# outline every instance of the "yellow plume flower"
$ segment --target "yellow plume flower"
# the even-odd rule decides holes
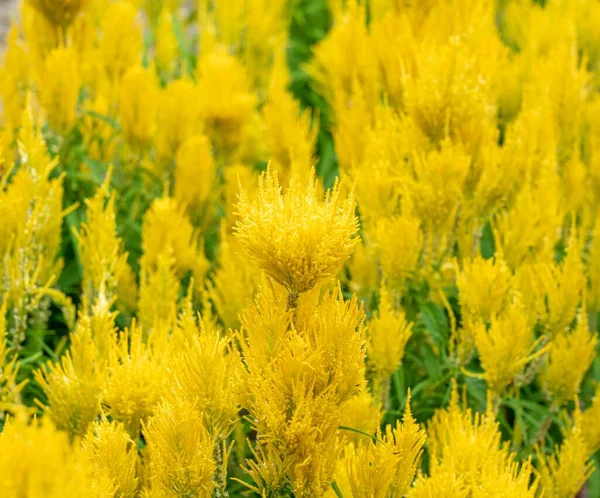
[[[96,497],[92,487],[92,467],[78,444],[71,445],[67,434],[56,429],[48,418],[44,418],[40,421],[34,419],[30,424],[25,418],[10,419],[0,434],[0,464],[2,469],[2,479],[0,479],[0,495],[7,498],[15,498],[23,496],[30,498],[92,498]]]
[[[99,43],[100,56],[109,79],[114,82],[119,80],[127,69],[138,63],[142,47],[142,37],[141,26],[137,19],[138,14],[134,6],[128,2],[116,2],[108,5],[101,23],[102,36]]]
[[[71,48],[56,48],[49,53],[44,63],[43,73],[40,78],[40,101],[47,114],[48,121],[52,129],[59,133],[64,134],[68,133],[74,125],[77,117],[76,112],[76,106],[80,88],[80,78],[75,51]]]
[[[564,438],[560,446],[556,447],[554,453],[548,454],[541,448],[537,451],[539,471],[542,484],[546,494],[550,498],[565,498],[575,496],[581,489],[593,471],[593,463],[588,459],[591,455],[587,443],[583,438],[581,412],[576,408],[574,424],[564,432]]]
[[[403,358],[406,345],[412,333],[412,323],[407,320],[403,310],[395,308],[388,290],[384,283],[380,289],[379,302],[379,309],[377,315],[367,323],[368,342],[367,346],[368,362],[374,373],[376,390],[380,395],[380,399],[387,400],[390,378],[399,366]]]
[[[238,329],[240,324],[239,319],[240,312],[253,300],[259,285],[261,272],[249,261],[234,243],[233,236],[226,232],[225,226],[222,226],[221,233],[220,253],[218,261],[219,265],[212,276],[208,291],[216,312],[223,324],[225,330],[230,329]]]
[[[214,191],[215,184],[217,177],[217,167],[212,154],[212,148],[208,139],[203,135],[193,135],[182,142],[178,148],[175,159],[175,171],[174,175],[175,183],[174,197],[181,204],[187,207],[190,213],[202,212],[203,216],[209,210],[208,201],[213,200],[211,195]]]
[[[352,397],[348,403],[342,424],[344,426],[359,430],[367,434],[375,435],[378,431],[382,414],[382,410],[380,405],[374,397],[366,390]],[[370,439],[359,433],[347,432],[346,437],[356,446],[363,444],[371,443]]]
[[[199,132],[198,89],[192,81],[184,78],[172,80],[159,96],[158,119],[160,124],[156,136],[156,149],[159,156],[162,160],[171,161],[181,143],[190,137]]]
[[[404,496],[409,490],[417,471],[426,437],[425,431],[420,428],[410,411],[410,393],[402,421],[397,421],[395,427],[387,425],[383,434],[378,430],[378,441],[373,441],[368,444],[352,448],[351,453],[345,455],[345,459],[352,498],[365,498],[369,497],[384,498],[390,496]]]
[[[106,408],[106,412],[113,420],[122,421],[126,430],[136,441],[138,437],[143,422],[147,420],[165,392],[165,384],[167,380],[166,352],[158,350],[149,342],[144,342],[142,329],[134,322],[129,329],[125,330],[113,344],[107,367],[109,374],[108,381],[104,384],[103,404]]]
[[[483,324],[476,326],[473,332],[475,342],[484,372],[483,376],[487,382],[491,392],[499,397],[504,390],[518,375],[522,373],[527,363],[542,354],[546,350],[542,349],[535,350],[540,341],[535,341],[533,329],[518,302],[512,304],[508,311],[502,316],[492,317],[489,329]]]
[[[119,98],[120,102],[119,111],[119,117],[125,140],[132,145],[142,146],[148,144],[155,134],[158,105],[158,97],[159,93],[157,81],[151,70],[137,66],[133,66],[126,71],[121,82]]]
[[[216,465],[213,459],[214,445],[198,411],[189,401],[174,396],[170,401],[164,401],[158,405],[153,415],[144,427],[144,435],[147,442],[150,459],[152,490],[167,496],[195,496],[201,498],[211,498],[214,485],[213,476],[216,470]]]
[[[283,193],[274,170],[269,170],[260,178],[257,198],[251,201],[243,190],[237,207],[241,219],[235,226],[237,240],[248,256],[273,279],[286,287],[291,296],[295,296],[312,288],[317,284],[335,275],[343,263],[350,255],[356,243],[357,220],[354,214],[354,200],[352,195],[345,200],[341,199],[339,184],[326,193],[324,201],[320,201],[320,188],[314,176],[306,187],[291,179],[287,192]]]
[[[586,443],[589,450],[590,454],[596,453],[600,448],[600,426],[597,422],[600,416],[600,389],[596,386],[596,391],[591,406],[582,412],[580,425],[583,439]]]
[[[178,53],[177,41],[173,29],[173,17],[170,11],[164,5],[158,19],[158,24],[156,32],[155,59],[157,67],[167,78],[172,74],[175,66]]]
[[[45,411],[47,416],[53,421],[56,427],[67,432],[70,438],[83,437],[87,431],[90,423],[94,421],[101,411],[101,390],[106,378],[106,372],[101,370],[88,321],[81,321],[75,333],[71,337],[71,346],[59,363],[50,363],[35,372],[34,377],[42,388],[47,398],[47,407],[38,402]]]
[[[374,240],[382,271],[386,278],[396,286],[400,288],[407,279],[414,277],[419,265],[421,254],[423,250],[423,233],[420,222],[417,218],[407,215],[401,215],[390,218],[380,218],[375,225]]]
[[[125,431],[122,423],[112,422],[104,419],[94,424],[83,443],[84,450],[87,454],[94,469],[94,487],[99,496],[103,493],[124,498],[133,498],[137,495],[138,481],[136,474],[136,466],[138,462],[137,446]]]
[[[142,246],[144,254],[143,259],[148,268],[157,264],[159,257],[166,251],[171,251],[178,276],[182,277],[189,269],[193,272],[196,282],[201,283],[208,269],[208,263],[204,255],[203,246],[199,237],[199,233],[194,228],[184,210],[173,198],[165,197],[155,200],[145,215],[142,228]]]
[[[200,114],[205,123],[206,132],[219,151],[227,155],[237,148],[241,143],[245,129],[252,118],[256,104],[256,96],[250,92],[248,78],[245,68],[235,57],[219,52],[213,52],[200,59],[197,72],[198,90],[200,105]]]
[[[532,468],[529,462],[519,465],[515,460],[515,455],[510,453],[507,443],[502,443],[499,427],[490,408],[485,414],[473,413],[471,409],[461,409],[458,405],[458,395],[455,383],[450,404],[446,410],[438,410],[427,424],[427,434],[430,457],[430,477],[417,484],[417,488],[428,489],[427,481],[432,479],[431,486],[439,486],[439,476],[447,476],[450,490],[460,496],[463,486],[469,489],[469,496],[487,497],[496,496],[499,489],[506,490],[506,496],[516,498],[521,496],[531,498],[538,496],[539,480],[531,480]]]
[[[596,353],[597,335],[590,332],[585,310],[581,309],[579,313],[577,326],[571,333],[565,332],[560,332],[553,337],[549,345],[549,353],[546,366],[540,374],[540,381],[543,388],[553,402],[555,406],[559,407],[571,400],[578,394],[581,383],[585,374],[595,357]]]
[[[88,305],[92,306],[97,299],[102,299],[110,303],[118,294],[122,280],[133,280],[132,271],[127,262],[127,254],[123,250],[123,243],[117,234],[114,193],[109,195],[109,187],[112,170],[110,170],[103,185],[98,189],[93,197],[86,200],[87,213],[87,221],[82,223],[78,237],[80,255],[84,269],[83,284],[83,298],[87,300]]]
[[[480,320],[487,323],[508,305],[512,283],[512,277],[508,268],[500,256],[493,259],[483,259],[480,255],[472,259],[462,261],[462,269],[457,276],[457,285],[459,292],[459,300],[464,322],[471,323]]]

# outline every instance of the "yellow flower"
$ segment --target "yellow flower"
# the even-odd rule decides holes
[[[161,93],[159,98],[158,115],[159,124],[156,136],[156,148],[160,159],[164,161],[171,161],[181,143],[199,131],[198,97],[198,89],[192,81],[185,79],[178,79],[171,82]]]
[[[503,443],[498,425],[489,407],[486,413],[475,413],[470,409],[461,409],[458,405],[458,393],[454,382],[450,406],[444,410],[438,410],[427,424],[427,434],[430,458],[430,478],[418,480],[416,488],[421,491],[413,496],[431,496],[423,492],[427,489],[445,488],[450,490],[458,496],[464,496],[461,490],[468,488],[468,496],[481,497],[496,496],[498,489],[502,489],[508,497],[515,498],[523,497],[535,498],[539,491],[539,479],[532,479],[533,470],[530,462],[526,461],[520,466],[516,461],[516,455],[509,452],[508,444]],[[447,488],[440,483],[441,476],[447,477]]]
[[[518,302],[512,304],[508,310],[503,315],[492,317],[489,329],[483,324],[476,326],[473,332],[476,345],[484,372],[483,376],[487,382],[490,390],[493,394],[499,396],[503,391],[524,369],[526,364],[543,353],[544,349],[535,350],[540,341],[535,341],[533,328],[529,323],[527,317],[523,312]]]
[[[475,258],[462,261],[462,268],[457,277],[457,285],[459,292],[459,301],[465,322],[472,323],[479,321],[486,323],[508,306],[512,282],[512,277],[508,268],[500,256],[493,259],[483,259],[480,255]]]
[[[222,153],[228,154],[241,144],[245,128],[251,120],[256,104],[256,96],[250,92],[248,78],[244,67],[238,60],[231,56],[220,52],[215,52],[202,57],[199,62],[197,73],[199,103],[201,116],[205,123],[207,134]]]
[[[178,148],[175,160],[175,189],[174,196],[177,201],[188,208],[193,213],[202,209],[209,210],[208,201],[214,199],[211,195],[214,191],[217,174],[217,168],[212,153],[212,148],[208,139],[203,135],[195,135],[184,140]]]
[[[94,421],[101,411],[100,403],[102,386],[106,379],[106,372],[102,370],[92,338],[88,321],[82,321],[75,332],[71,337],[71,347],[58,363],[49,363],[41,369],[35,372],[34,377],[43,389],[48,401],[47,407],[40,404],[57,428],[67,432],[72,439],[76,436],[83,437],[87,431],[89,424]]]
[[[212,283],[209,287],[209,295],[215,307],[216,312],[226,330],[239,328],[239,314],[254,298],[260,282],[260,272],[241,252],[239,248],[234,244],[235,240],[232,236],[226,232],[225,226],[222,226],[218,265],[211,279]]]
[[[173,31],[172,20],[173,18],[171,13],[167,8],[163,6],[158,21],[158,26],[156,32],[155,58],[157,67],[167,78],[171,75],[174,69],[176,63],[178,52],[177,40]]]
[[[402,422],[397,421],[395,427],[387,425],[384,433],[378,430],[378,440],[355,448],[351,446],[347,451],[344,457],[352,498],[384,498],[390,496],[404,496],[409,490],[417,471],[426,437],[424,430],[420,428],[410,411],[410,392]]]
[[[164,197],[155,200],[145,215],[142,230],[142,243],[144,263],[150,268],[158,262],[158,258],[166,251],[172,251],[172,255],[178,276],[182,277],[186,271],[191,270],[200,285],[208,268],[208,263],[204,255],[203,246],[200,240],[198,231],[194,228],[184,210],[175,200],[169,197]]]
[[[119,117],[125,139],[132,145],[146,145],[153,138],[157,125],[156,121],[158,106],[158,97],[159,93],[158,86],[155,76],[151,71],[140,66],[135,66],[128,69],[122,79],[120,89],[120,95]]]
[[[561,445],[554,448],[554,453],[548,454],[540,448],[537,452],[539,472],[542,484],[546,494],[549,498],[565,498],[575,496],[581,489],[593,471],[593,463],[589,460],[591,454],[582,433],[582,418],[578,408],[576,408],[574,424],[564,432],[564,438]]]
[[[354,235],[358,228],[354,210],[354,196],[341,200],[338,185],[326,193],[324,200],[320,200],[320,188],[314,176],[307,186],[300,185],[293,177],[287,190],[283,195],[275,172],[269,169],[260,179],[258,197],[252,202],[243,190],[237,207],[240,218],[235,227],[237,240],[248,256],[273,279],[286,287],[291,296],[295,296],[312,288],[319,283],[335,275],[342,264],[350,255],[358,239]]]
[[[108,415],[114,420],[122,422],[129,435],[137,441],[142,425],[151,415],[155,407],[160,401],[165,392],[167,368],[166,362],[168,358],[165,351],[155,345],[150,341],[144,342],[144,334],[141,328],[135,322],[127,329],[113,342],[107,366],[109,374],[108,380],[105,384],[102,401]],[[153,330],[151,336],[160,335],[157,331]]]
[[[79,250],[84,270],[83,283],[83,298],[89,306],[93,306],[97,299],[102,299],[110,303],[117,296],[120,282],[124,279],[133,279],[132,271],[127,262],[127,254],[123,250],[123,242],[117,235],[114,193],[109,195],[109,187],[112,170],[109,170],[104,183],[96,192],[92,198],[86,200],[86,222],[82,223],[80,231],[77,235],[79,246]]]
[[[374,436],[377,432],[379,428],[382,415],[382,411],[381,407],[375,398],[366,390],[352,397],[348,403],[342,424],[343,426],[358,430]],[[347,439],[357,446],[364,444],[369,444],[373,441],[363,434],[356,433],[348,431],[346,434]]]
[[[374,372],[376,387],[381,399],[387,400],[389,385],[389,380],[402,361],[406,345],[412,333],[412,323],[408,321],[402,309],[395,309],[392,299],[387,288],[382,284],[379,299],[379,309],[377,314],[367,325],[368,338],[367,351],[369,364]]]
[[[374,240],[382,271],[385,276],[399,289],[407,279],[414,277],[419,265],[420,257],[423,250],[423,233],[420,220],[407,214],[390,218],[381,218],[375,223]]]
[[[48,418],[43,417],[41,421],[35,419],[30,423],[24,418],[17,417],[8,421],[0,435],[0,464],[2,469],[2,479],[0,479],[0,495],[9,498],[24,496],[31,498],[96,498],[92,485],[92,467],[78,444],[71,445],[67,434],[56,429]]]
[[[201,498],[210,498],[215,484],[212,478],[217,468],[213,458],[214,445],[197,408],[187,400],[173,396],[169,401],[164,401],[160,403],[144,428],[144,436],[147,442],[150,459],[152,489],[167,496],[195,496]]]
[[[141,26],[137,19],[138,14],[134,6],[128,2],[116,2],[108,5],[101,24],[102,36],[99,43],[100,56],[107,75],[112,82],[120,79],[127,69],[138,63],[142,47],[142,37]]]
[[[597,335],[590,332],[585,310],[580,310],[577,326],[571,333],[565,331],[557,333],[550,342],[547,363],[540,375],[540,381],[544,390],[549,396],[557,408],[561,406],[575,397],[585,374],[595,357],[596,353]]]
[[[40,101],[47,114],[49,123],[52,129],[59,133],[64,134],[68,133],[74,125],[77,117],[76,106],[80,88],[80,79],[75,50],[71,48],[58,48],[51,51],[45,60],[43,73],[39,81],[40,89]]]
[[[122,423],[112,422],[104,419],[99,422],[94,423],[83,444],[84,449],[87,454],[94,469],[94,489],[99,495],[105,493],[124,498],[133,498],[137,495],[138,481],[136,474],[136,466],[138,462],[137,446],[125,431]]]
[[[596,386],[596,391],[591,406],[582,412],[580,425],[583,438],[589,450],[590,454],[596,453],[600,448],[600,426],[597,422],[600,416],[600,389]]]

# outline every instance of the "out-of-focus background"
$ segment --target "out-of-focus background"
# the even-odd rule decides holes
[[[18,0],[0,0],[0,43],[4,44],[5,35],[8,30],[10,23],[11,18],[15,18],[17,16],[18,10],[17,8]]]

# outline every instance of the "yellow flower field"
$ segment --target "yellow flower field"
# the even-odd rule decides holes
[[[292,497],[297,498],[600,498],[600,363],[598,339],[600,304],[600,2],[596,0],[196,0],[25,0],[7,36],[0,72],[0,498]]]

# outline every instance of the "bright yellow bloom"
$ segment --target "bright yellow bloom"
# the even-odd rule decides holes
[[[168,256],[173,256],[176,270],[179,277],[183,276],[187,270],[191,270],[198,283],[201,283],[208,268],[208,263],[204,255],[203,247],[197,231],[192,225],[183,208],[173,199],[168,196],[155,200],[145,215],[142,230],[143,234],[142,243],[144,264],[149,268],[157,264],[158,258],[166,252]]]
[[[139,482],[136,476],[136,466],[138,462],[137,446],[125,431],[122,424],[104,419],[93,425],[83,444],[86,452],[94,469],[94,490],[100,495],[104,493],[125,498],[135,498]]]
[[[459,292],[459,301],[464,321],[468,323],[474,323],[479,320],[486,323],[508,306],[512,282],[512,277],[508,268],[500,256],[493,259],[486,259],[479,256],[470,260],[463,260],[462,268],[457,277],[457,285]]]
[[[540,375],[540,381],[544,389],[557,408],[561,406],[575,397],[578,392],[582,381],[596,354],[597,335],[590,332],[585,310],[580,310],[577,325],[573,331],[569,333],[565,331],[557,333],[552,339],[549,346],[549,353],[546,366]]]
[[[439,479],[444,475],[448,480],[447,487],[458,496],[462,496],[461,489],[468,486],[469,496],[484,497],[497,496],[499,489],[506,493],[502,495],[513,498],[523,497],[536,498],[539,490],[539,479],[531,479],[532,473],[531,463],[526,461],[520,466],[515,460],[515,455],[510,453],[507,443],[502,443],[499,427],[490,409],[485,413],[473,413],[471,409],[461,409],[458,405],[458,394],[454,383],[450,406],[445,410],[438,410],[427,424],[427,434],[430,458],[430,479],[425,479],[416,486],[423,492],[430,486],[434,489],[441,486]],[[431,496],[426,494],[422,495],[416,492],[415,496]]]
[[[499,396],[503,391],[524,369],[526,364],[544,352],[543,348],[535,351],[539,341],[535,341],[533,328],[529,323],[527,317],[523,312],[518,302],[512,304],[506,313],[498,317],[492,317],[489,329],[483,324],[476,326],[473,332],[475,342],[484,372],[483,376],[487,382],[491,392]]]
[[[7,498],[16,498],[25,496],[29,498],[92,498],[96,497],[92,487],[92,467],[85,455],[78,445],[71,445],[67,434],[56,429],[48,418],[44,418],[40,421],[34,419],[30,424],[25,418],[15,418],[9,420],[0,434],[0,464],[2,469],[2,479],[0,479],[0,495]]]
[[[159,95],[158,118],[159,125],[157,129],[156,142],[156,148],[160,158],[167,161],[172,161],[179,146],[188,138],[199,132],[198,95],[198,89],[192,81],[185,79],[178,79],[171,82]]]
[[[212,154],[211,144],[204,135],[194,135],[184,140],[178,148],[175,160],[175,189],[174,196],[177,201],[188,208],[191,213],[201,211],[205,212],[209,210],[208,202],[215,199],[211,195],[214,191],[217,173],[216,164]]]
[[[100,56],[108,77],[112,82],[120,79],[128,68],[134,66],[138,63],[142,47],[142,37],[141,26],[137,19],[138,14],[134,6],[127,2],[118,2],[109,4],[102,20],[102,36],[99,43]]]
[[[342,424],[343,426],[352,428],[374,436],[378,431],[382,414],[381,407],[375,398],[366,390],[352,397],[348,403]],[[345,435],[347,439],[357,446],[364,444],[369,444],[373,441],[363,434],[347,431]]]
[[[423,233],[420,222],[417,218],[407,215],[402,215],[391,218],[380,218],[375,226],[374,241],[383,273],[394,285],[400,288],[407,279],[414,277],[418,269],[423,246]]]
[[[260,179],[258,197],[251,201],[243,190],[237,208],[241,219],[235,226],[237,240],[248,256],[273,279],[286,287],[291,296],[295,296],[312,288],[319,283],[335,275],[342,264],[348,258],[356,243],[357,220],[354,213],[354,200],[352,195],[343,201],[338,185],[326,193],[324,201],[319,199],[321,190],[314,176],[306,187],[293,178],[286,192],[282,193],[276,173],[269,169]]]
[[[240,145],[246,127],[252,118],[256,104],[256,96],[250,92],[248,78],[244,67],[233,57],[218,51],[205,56],[200,59],[197,72],[198,90],[201,117],[204,120],[207,134],[222,153],[229,154]]]
[[[384,433],[378,430],[378,439],[383,442],[372,441],[368,444],[348,448],[344,457],[350,490],[349,496],[353,498],[385,498],[389,496],[404,496],[409,490],[417,471],[426,437],[425,431],[420,428],[410,411],[410,397],[409,395],[402,422],[397,421],[395,427],[387,425]]]
[[[52,129],[59,133],[65,134],[69,132],[74,125],[77,117],[76,108],[80,87],[80,79],[75,50],[68,48],[58,48],[50,52],[44,63],[44,69],[39,81],[40,89],[40,101],[47,114],[49,123]]]
[[[220,244],[219,265],[212,276],[209,288],[209,294],[218,315],[225,329],[238,329],[240,324],[239,319],[240,312],[252,302],[259,285],[261,272],[244,255],[234,243],[235,239],[222,227]]]
[[[591,406],[582,412],[580,425],[583,439],[588,447],[590,454],[596,453],[600,448],[600,426],[597,422],[600,416],[600,389],[597,388]]]
[[[103,404],[106,408],[106,412],[112,419],[123,423],[126,430],[134,440],[138,439],[142,425],[151,415],[155,407],[165,393],[165,388],[167,369],[165,352],[148,341],[144,343],[143,330],[134,322],[129,329],[125,330],[114,342],[111,350],[107,368],[109,375],[108,381],[104,384]]]
[[[173,29],[173,17],[171,13],[167,8],[163,6],[158,21],[158,26],[156,32],[155,59],[157,67],[167,78],[171,75],[175,66],[178,53],[178,47],[176,38]]]
[[[96,192],[93,198],[86,200],[86,210],[87,221],[82,223],[80,231],[77,235],[80,255],[84,269],[83,286],[83,298],[87,300],[87,304],[91,306],[99,299],[111,302],[117,296],[121,280],[133,279],[132,271],[127,262],[127,254],[123,250],[123,243],[117,234],[114,193],[109,195],[109,187],[112,170],[108,172],[104,183]]]
[[[395,307],[388,289],[382,284],[379,297],[379,307],[377,315],[367,324],[368,341],[367,346],[368,362],[374,373],[376,381],[376,388],[380,393],[381,399],[387,400],[386,388],[389,391],[389,379],[399,366],[403,358],[406,345],[412,334],[412,323],[407,320],[404,311]]]
[[[152,489],[168,497],[187,496],[195,496],[201,498],[209,498],[215,485],[213,477],[217,467],[213,459],[214,445],[197,408],[187,400],[174,397],[169,402],[163,401],[156,409],[153,415],[144,427],[144,435],[147,442],[150,459]]]
[[[538,450],[539,470],[542,484],[546,494],[550,498],[565,498],[574,496],[579,492],[593,471],[593,463],[588,459],[591,455],[587,443],[583,438],[581,413],[576,407],[575,422],[569,429],[564,432],[564,438],[562,444],[556,447],[554,453],[548,454],[541,449]]]
[[[151,140],[155,133],[159,91],[155,75],[149,70],[136,65],[127,70],[121,82],[120,95],[119,117],[125,139],[132,145],[145,145]]]
[[[56,427],[67,432],[70,438],[77,436],[82,437],[86,434],[89,424],[94,421],[100,413],[101,390],[106,379],[106,371],[101,370],[88,321],[81,321],[75,333],[72,334],[70,348],[61,359],[60,363],[49,363],[40,370],[35,372],[34,377],[43,389],[48,401],[47,406],[43,406],[47,416],[52,420]]]

